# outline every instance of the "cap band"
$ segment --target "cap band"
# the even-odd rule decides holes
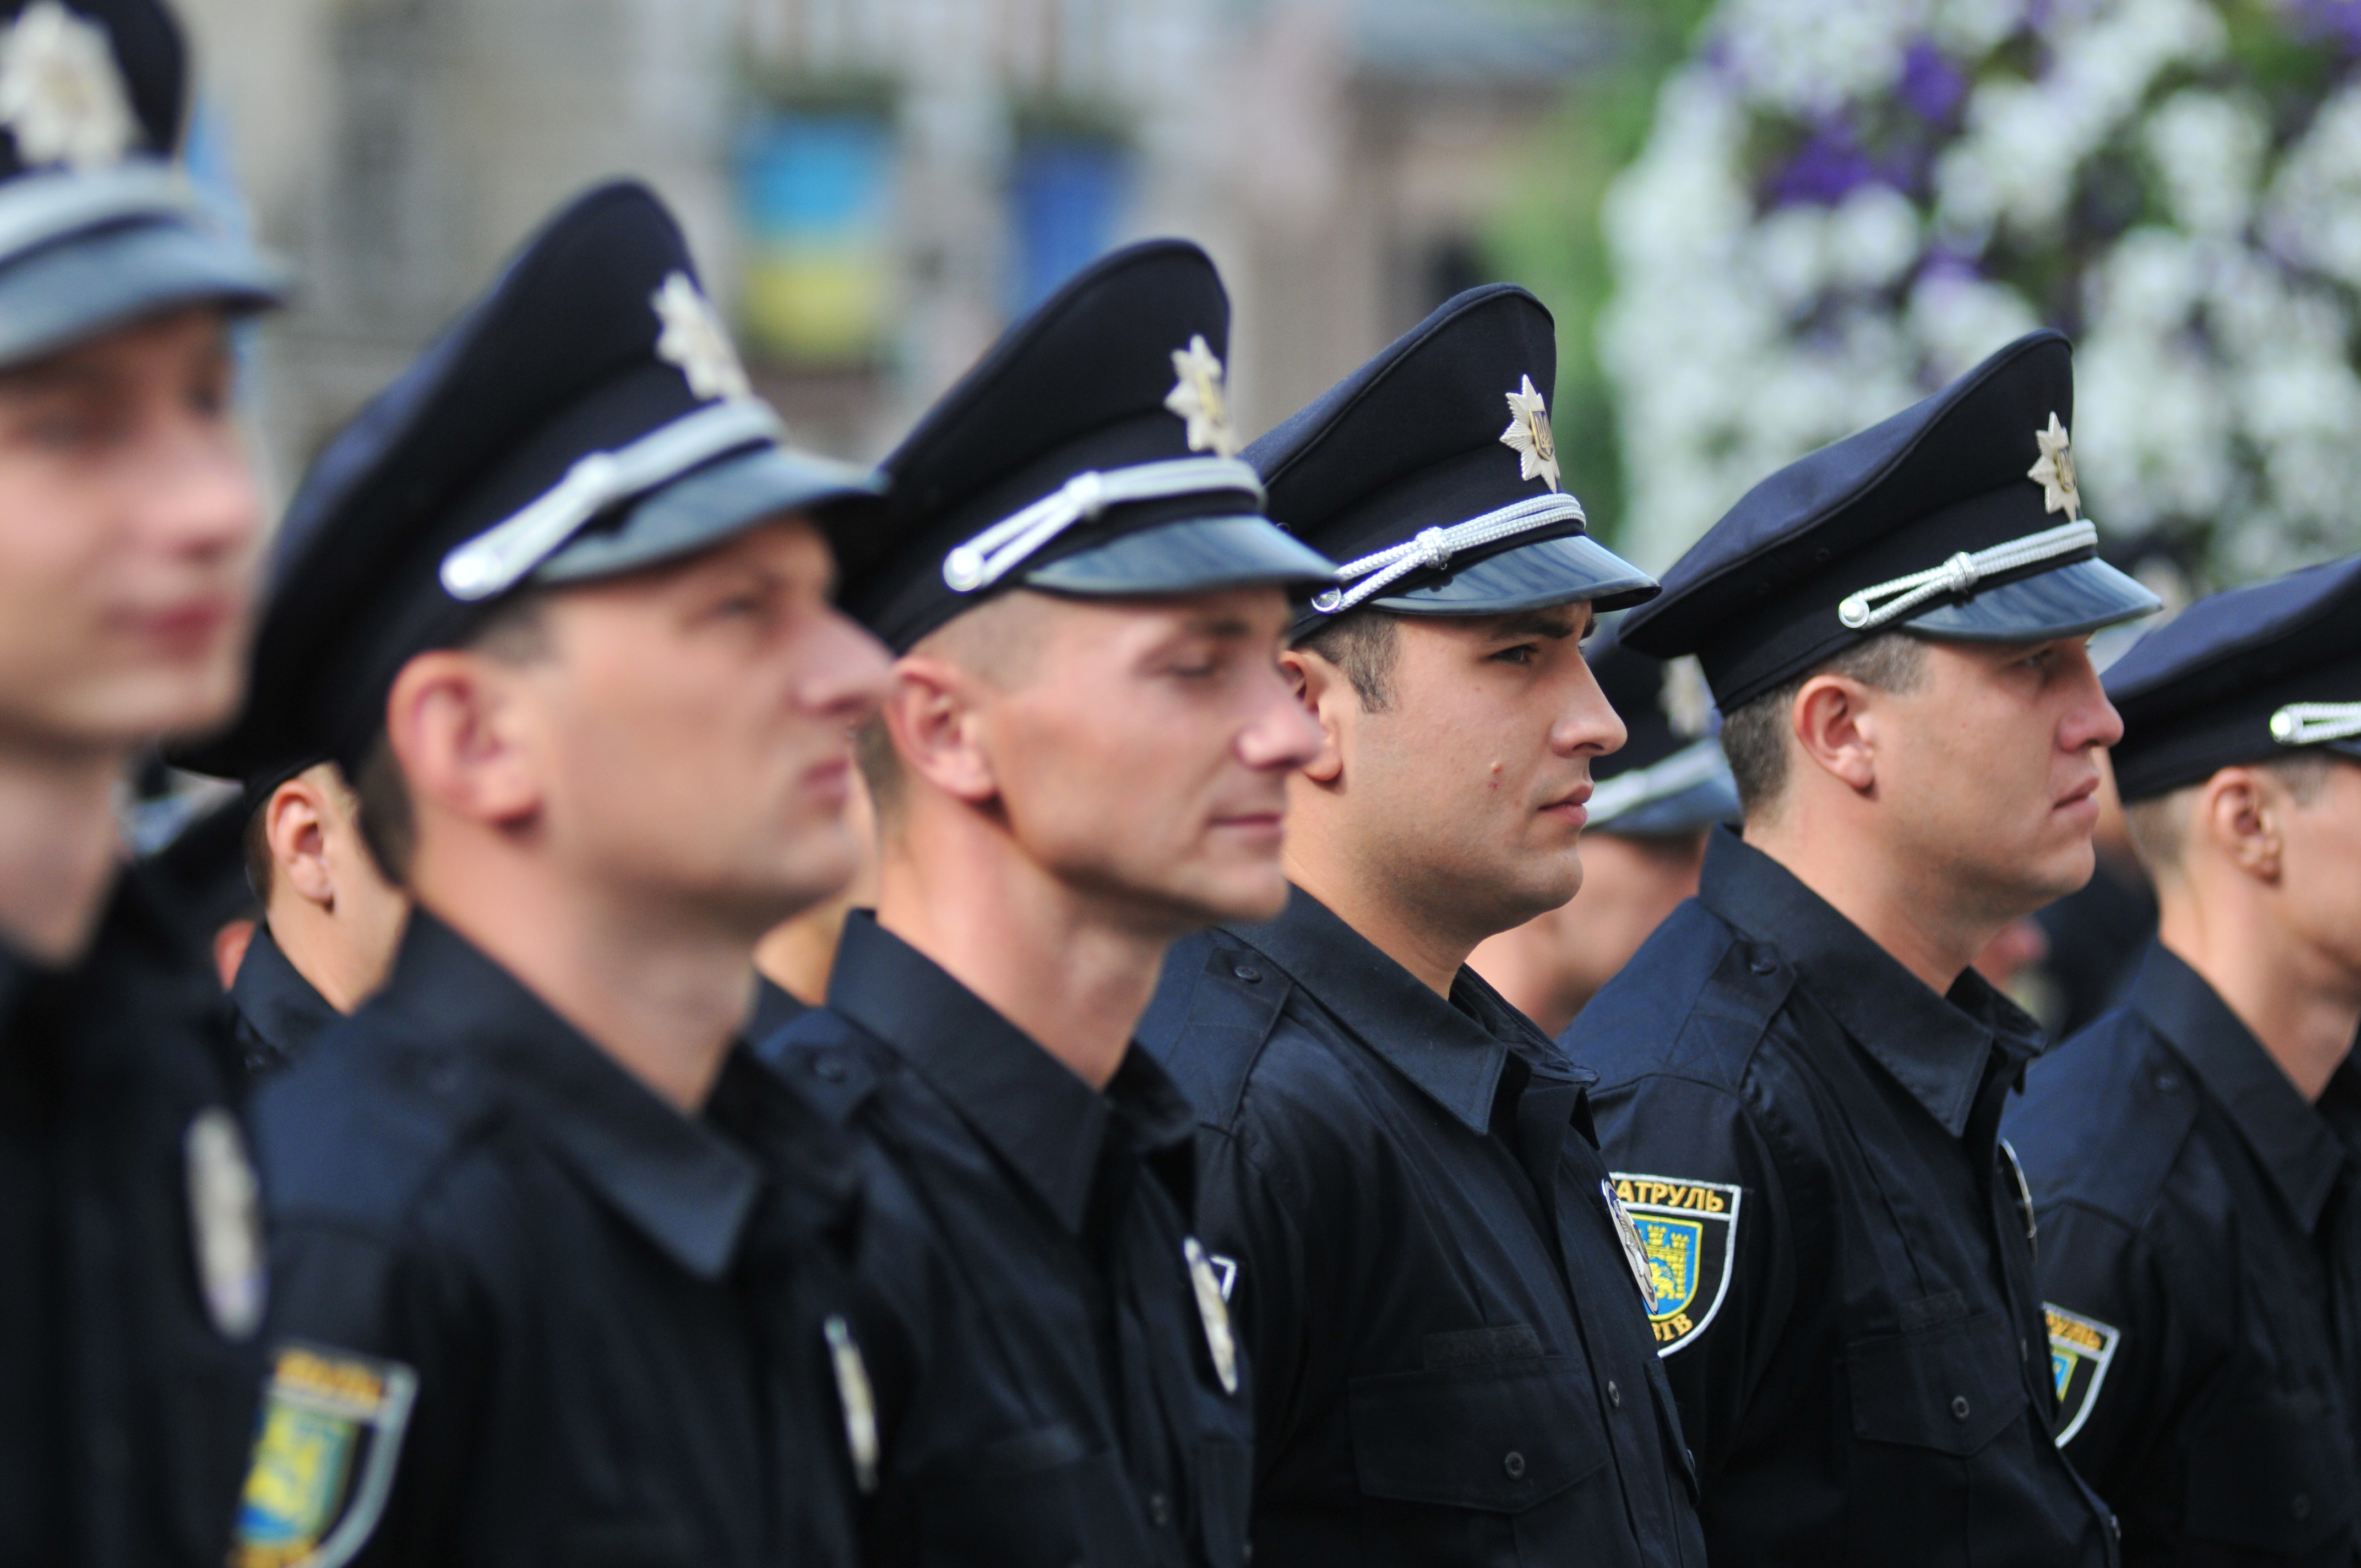
[[[1252,495],[1259,507],[1265,495],[1258,473],[1244,461],[1217,457],[1191,457],[1158,461],[1104,471],[1093,470],[1075,475],[1057,489],[951,550],[944,559],[941,576],[952,591],[965,594],[991,585],[1076,523],[1094,520],[1114,505],[1199,494],[1237,490]]]
[[[1338,569],[1339,580],[1353,584],[1349,588],[1328,588],[1312,598],[1312,609],[1332,616],[1351,609],[1418,570],[1442,570],[1457,553],[1565,522],[1587,522],[1581,503],[1570,494],[1553,493],[1526,499],[1451,526],[1422,529],[1412,539],[1345,565]]]
[[[2281,707],[2269,717],[2269,730],[2274,740],[2283,746],[2301,747],[2361,736],[2361,703],[2298,703]]]
[[[1718,738],[1707,737],[1646,767],[1623,773],[1597,784],[1587,806],[1588,822],[1594,827],[1602,827],[1638,807],[1690,789],[1715,777],[1726,766]]]
[[[1959,552],[1938,566],[1885,582],[1847,596],[1839,605],[1839,618],[1844,626],[1857,631],[1872,630],[1902,618],[1926,602],[1944,596],[1970,594],[1982,577],[2087,551],[2095,552],[2098,537],[2095,524],[2086,521],[2069,523],[1971,553]],[[1871,601],[1882,598],[1890,601],[1872,609]]]
[[[149,159],[88,172],[60,171],[27,176],[0,185],[0,262],[56,240],[98,225],[145,217],[195,218],[202,213],[181,176],[169,166]]]
[[[782,438],[785,427],[768,404],[753,399],[733,399],[704,407],[611,452],[593,452],[576,461],[557,485],[500,523],[449,552],[439,567],[445,589],[459,601],[478,601],[511,588],[593,519],[615,504],[653,488],[731,449]]]

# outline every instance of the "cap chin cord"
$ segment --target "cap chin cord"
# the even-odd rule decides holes
[[[706,405],[612,452],[594,452],[577,460],[555,486],[500,523],[450,551],[440,566],[441,584],[453,598],[469,603],[501,593],[523,579],[583,527],[611,506],[642,494],[732,449],[781,441],[785,428],[770,405],[755,399],[734,399]]]
[[[1936,567],[1897,578],[1850,594],[1839,604],[1838,616],[1844,626],[1857,631],[1879,629],[1937,598],[1971,593],[1982,578],[2096,548],[2099,534],[2094,524],[2086,521],[2071,522],[1971,553],[1960,552]],[[1872,609],[1872,601],[1883,598],[1891,600]]]
[[[1568,494],[1554,493],[1529,498],[1451,526],[1424,528],[1409,541],[1346,564],[1337,570],[1338,579],[1351,587],[1325,589],[1311,598],[1312,609],[1324,615],[1340,614],[1367,601],[1406,576],[1422,570],[1442,570],[1459,553],[1566,521],[1584,523],[1587,520],[1579,500]]]
[[[2284,706],[2272,714],[2268,726],[2273,739],[2282,746],[2298,747],[2361,737],[2361,702],[2352,703],[2301,703]]]
[[[947,553],[941,571],[946,586],[962,595],[992,585],[1076,523],[1095,520],[1115,505],[1193,495],[1233,491],[1249,494],[1259,508],[1265,495],[1258,472],[1243,460],[1216,457],[1190,457],[1150,462],[1115,469],[1077,473],[1058,488]]]

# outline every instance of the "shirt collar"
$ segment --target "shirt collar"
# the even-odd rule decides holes
[[[1109,1101],[919,950],[879,926],[869,911],[855,910],[846,920],[829,981],[828,1005],[881,1040],[932,1086],[969,1125],[1038,1193],[1070,1233],[1082,1234],[1112,1113]],[[1108,1091],[1154,1081],[1139,1073],[1142,1052],[1131,1050]]]
[[[2037,1025],[1971,970],[1964,970],[1947,994],[1938,994],[1786,868],[1724,827],[1716,828],[1709,842],[1698,897],[1707,909],[1760,943],[1775,948],[1794,964],[1800,984],[1884,1070],[1955,1138],[1964,1134],[1994,1050],[2022,1062],[2040,1054],[2044,1045]]]
[[[1296,887],[1280,916],[1265,926],[1229,927],[1230,933],[1267,957],[1367,1046],[1462,1124],[1478,1134],[1488,1132],[1501,1075],[1511,1050],[1559,1077],[1569,1072],[1541,1033],[1464,965],[1455,978],[1450,1000],[1437,994],[1311,894]],[[1577,1070],[1572,1074],[1587,1084],[1596,1077]]]
[[[763,1164],[707,1117],[686,1116],[597,1047],[500,966],[422,907],[411,915],[389,985],[364,1014],[382,1010],[405,1024],[404,1034],[460,1058],[461,1067],[488,1076],[492,1094],[522,1109],[532,1135],[550,1146],[580,1180],[687,1272],[705,1280],[718,1279],[729,1272],[766,1183]],[[726,1063],[723,1081],[746,1075]]]
[[[2334,1130],[2204,979],[2158,941],[2152,941],[2130,991],[2131,1005],[2187,1064],[2207,1093],[2223,1108],[2307,1234],[2313,1229],[2347,1156]]]
[[[236,1007],[262,1041],[284,1061],[296,1060],[340,1015],[277,946],[266,922],[257,926],[229,993]]]

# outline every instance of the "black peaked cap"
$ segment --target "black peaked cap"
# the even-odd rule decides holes
[[[933,407],[882,466],[889,477],[888,524],[871,553],[848,558],[845,598],[849,609],[898,653],[962,611],[1014,587],[1082,597],[1135,597],[1330,579],[1331,565],[1264,518],[1250,470],[1187,493],[1114,503],[1075,520],[994,579],[962,591],[949,581],[953,553],[1085,474],[1108,475],[1150,463],[1227,457],[1233,451],[1222,365],[1227,355],[1229,303],[1215,268],[1196,245],[1165,238],[1117,249],[1086,268],[1000,339]]]
[[[171,165],[180,145],[185,108],[187,61],[181,33],[170,12],[154,0],[0,0],[0,46],[17,92],[0,125],[0,365],[24,363],[150,314],[201,302],[241,312],[277,304],[285,291],[284,275],[203,210]]]
[[[1625,746],[1591,762],[1590,772],[1598,789],[1590,807],[1590,830],[1638,837],[1686,834],[1740,818],[1735,784],[1718,741],[1719,719],[1693,661],[1661,662],[1629,648],[1612,626],[1593,637],[1583,650],[1590,669],[1628,731]]]
[[[283,776],[325,757],[352,769],[382,728],[384,702],[399,669],[418,652],[462,642],[515,587],[617,575],[690,554],[785,511],[810,510],[842,549],[873,520],[874,476],[780,447],[773,426],[755,422],[597,507],[576,530],[526,554],[511,582],[470,598],[455,594],[445,569],[456,551],[550,495],[585,460],[617,452],[693,416],[766,422],[769,411],[752,399],[672,215],[644,185],[620,181],[594,189],[558,212],[522,250],[493,287],[328,444],[305,476],[274,542],[247,715],[228,735],[188,751],[186,766],[230,777]]]
[[[2159,609],[2155,597],[2086,549],[1984,575],[1968,593],[1940,593],[1894,622],[1855,631],[1839,618],[1846,597],[1941,565],[1949,558],[2043,532],[2070,521],[2055,488],[2028,477],[2045,453],[2036,433],[2071,424],[2071,347],[2061,334],[2041,330],[2007,345],[1941,391],[1877,424],[1789,465],[1755,486],[1665,574],[1663,596],[1625,619],[1621,635],[1633,647],[1658,657],[1697,654],[1721,707],[1729,712],[1886,629],[1953,641],[2033,641],[2085,632]]]
[[[1545,402],[1554,395],[1556,359],[1554,318],[1532,293],[1497,283],[1462,292],[1246,451],[1268,487],[1269,515],[1323,553],[1346,565],[1411,541],[1424,530],[1451,527],[1519,503],[1562,492]],[[1639,602],[1655,592],[1653,580],[1587,537],[1576,505],[1561,517],[1499,540],[1455,551],[1443,567],[1420,566],[1336,613],[1365,606],[1410,614],[1484,615],[1587,599],[1602,610]],[[1327,621],[1328,613],[1305,604],[1295,625],[1299,636]],[[1528,387],[1540,400],[1535,419],[1526,420],[1514,401]],[[1519,433],[1534,457],[1504,440],[1504,431]]]
[[[2202,781],[2221,767],[2270,761],[2316,747],[2361,760],[2361,556],[2353,556],[2201,599],[2144,638],[2107,670],[2103,684],[2124,720],[2125,734],[2112,754],[2118,791],[2126,802],[2152,798]],[[2303,709],[2319,707],[2344,708],[2343,720]],[[2323,728],[2352,731],[2315,740],[2306,738]]]

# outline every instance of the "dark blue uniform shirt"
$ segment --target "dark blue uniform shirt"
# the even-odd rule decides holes
[[[833,1564],[851,1561],[852,1462],[827,1340],[857,1196],[833,1133],[744,1050],[732,1051],[698,1117],[666,1103],[451,928],[423,911],[412,914],[388,988],[258,1093],[255,1121],[274,1223],[273,1373],[239,1519],[240,1563],[277,1563],[349,1525],[370,1563]]]
[[[2002,1102],[2042,1043],[2036,1025],[1971,970],[1938,996],[1778,863],[1723,828],[1710,840],[1699,896],[1682,905],[1581,1014],[1566,1036],[1575,1058],[1601,1075],[1595,1095],[1601,1138],[1634,1209],[1657,1289],[1652,1314],[1702,1480],[1708,1542],[1717,1568],[1760,1564],[1900,1568],[1912,1564],[2103,1565],[2115,1554],[2109,1516],[2057,1451],[2042,1314],[2020,1187],[1997,1138]]]
[[[236,1040],[247,1072],[259,1076],[281,1069],[298,1060],[341,1016],[275,944],[267,922],[258,923],[229,993]]]
[[[203,941],[171,912],[145,868],[133,871],[115,897],[92,950],[69,970],[40,967],[0,945],[0,1563],[10,1564],[220,1564],[253,1418],[262,1252],[242,1139],[230,1135],[241,1079]],[[211,1292],[194,1199],[211,1150],[213,1171],[244,1190],[216,1192]]]
[[[862,1140],[869,1208],[857,1266],[884,1316],[870,1331],[884,1435],[884,1475],[867,1518],[865,1558],[873,1563],[1240,1567],[1245,1559],[1250,1432],[1246,1394],[1224,1388],[1187,1264],[1194,1120],[1154,1061],[1132,1049],[1102,1094],[923,955],[857,911],[842,933],[826,1007],[807,1013],[761,1047],[786,1079]]]
[[[2352,1564],[2361,1556],[2361,1066],[2341,1065],[2317,1104],[2309,1103],[2205,981],[2162,946],[2151,946],[2124,1004],[2036,1066],[2005,1128],[2024,1159],[2039,1208],[2039,1272],[2050,1312],[2051,1370],[2066,1411],[2060,1433],[2068,1454],[2122,1517],[2126,1562],[2155,1565]]]
[[[1471,971],[1462,969],[1446,1003],[1300,889],[1276,923],[1213,932],[1176,945],[1140,1036],[1190,1092],[1202,1119],[1201,1222],[1208,1244],[1235,1266],[1234,1306],[1257,1378],[1256,1535],[1258,1568],[1358,1563],[1701,1564],[1693,1482],[1590,1126],[1583,1074]]]

